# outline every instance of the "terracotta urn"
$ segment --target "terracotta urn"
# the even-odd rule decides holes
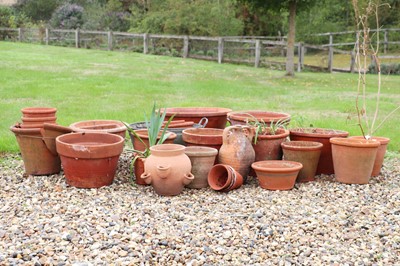
[[[157,194],[165,196],[173,196],[181,193],[185,185],[188,185],[194,179],[194,175],[191,172],[191,162],[189,158],[185,153],[185,146],[177,144],[162,144],[150,147],[151,154],[145,161],[145,172],[140,176],[147,184],[151,184]]]
[[[57,109],[56,108],[48,107],[28,107],[21,109],[24,119],[25,118],[34,118],[51,117],[55,117]]]
[[[97,188],[109,185],[113,182],[117,167],[119,157],[122,152],[124,144],[124,138],[116,134],[102,133],[80,132],[82,133],[71,133],[62,135],[56,138],[56,145],[57,151],[60,156],[67,183],[72,186],[80,188]]]
[[[212,189],[217,191],[226,192],[239,188],[243,183],[243,179],[242,175],[238,172],[231,166],[224,164],[216,164],[210,169],[208,176],[208,183]]]
[[[378,149],[371,176],[373,176],[374,177],[379,175],[381,171],[382,166],[384,161],[384,157],[386,153],[388,143],[390,142],[390,139],[385,137],[372,137],[372,140],[375,140],[380,142],[380,145]],[[362,136],[351,136],[350,138],[364,139],[364,137]]]
[[[189,128],[182,131],[182,138],[183,140],[187,146],[203,146],[210,147],[214,148],[218,150],[220,149],[223,142],[223,134],[224,130],[223,129],[211,128]]]
[[[229,112],[227,115],[227,119],[230,123],[232,125],[246,125],[248,121],[249,122],[259,121],[259,122],[263,121],[267,126],[271,126],[271,122],[274,123],[284,121],[287,125],[290,121],[290,115],[286,113],[269,111],[255,110],[249,110],[247,111],[239,111]]]
[[[74,123],[69,126],[74,132],[79,132],[100,133],[110,133],[119,135],[124,138],[125,138],[126,132],[126,126],[122,122],[115,120],[88,120],[86,121],[81,121]]]
[[[238,126],[231,126],[224,129],[223,134],[223,144],[219,151],[218,159],[219,163],[229,165],[233,167],[236,171],[240,173],[242,177],[246,180],[251,166],[255,159],[255,152],[251,143],[254,135],[254,128],[247,126],[236,125]]]
[[[145,144],[145,145],[139,140],[132,136],[131,141],[132,139],[132,144],[135,150],[140,151],[145,151],[147,145],[148,148],[150,146],[149,141],[148,130],[146,129],[138,129],[140,130],[135,130],[135,132]],[[175,133],[168,131],[165,132],[170,133],[169,137],[165,140],[163,144],[173,144],[174,141],[177,136]],[[160,138],[162,133],[162,131],[160,131],[157,138],[157,142]]]
[[[316,175],[325,174],[329,175],[334,173],[331,144],[329,140],[333,137],[339,137],[346,138],[349,134],[348,132],[339,130],[319,128],[295,128],[290,130],[290,140],[295,141],[308,141],[319,142],[323,144],[319,161],[317,168]]]
[[[305,182],[314,181],[319,160],[323,144],[318,142],[302,141],[290,141],[288,142],[284,142],[281,144],[283,151],[284,156],[284,160],[294,161],[299,162],[304,166],[300,171],[296,180],[298,182]]]
[[[335,176],[336,180],[342,183],[351,184],[368,184],[371,176],[379,146],[380,146],[380,142],[376,140],[371,140],[352,138],[331,138],[330,141],[332,145],[332,153]]]
[[[194,180],[186,187],[193,188],[205,188],[209,186],[207,181],[209,172],[212,167],[213,167],[218,151],[217,149],[208,147],[200,146],[191,146],[185,148],[185,153],[189,158],[191,162],[192,166],[192,170],[191,171],[194,176]]]
[[[272,160],[265,161],[253,162],[252,167],[256,172],[260,187],[270,190],[289,190],[293,188],[298,174],[301,168],[303,167],[301,163],[292,161]]]

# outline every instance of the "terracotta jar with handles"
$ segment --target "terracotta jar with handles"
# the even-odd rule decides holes
[[[220,164],[226,164],[231,166],[238,172],[243,176],[244,181],[245,181],[249,172],[251,164],[255,161],[255,152],[251,142],[254,136],[254,128],[247,126],[237,125],[225,128],[223,134],[223,143],[220,149],[218,159]]]

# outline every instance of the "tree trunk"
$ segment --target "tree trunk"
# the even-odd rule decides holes
[[[290,0],[289,3],[289,29],[287,41],[287,45],[286,66],[286,75],[289,76],[294,76],[294,51],[295,37],[295,33],[296,5],[296,0]]]

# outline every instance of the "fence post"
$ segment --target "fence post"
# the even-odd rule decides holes
[[[147,34],[146,32],[143,36],[143,52],[144,54],[148,54],[149,37],[149,36],[148,32]]]
[[[389,46],[388,39],[388,31],[386,28],[384,31],[384,54],[386,54],[389,47],[387,46]]]
[[[329,46],[328,63],[328,70],[331,74],[332,73],[333,67],[333,34],[330,34],[329,37]]]
[[[23,28],[18,28],[18,41],[21,42],[23,41]]]
[[[302,43],[300,41],[297,46],[298,52],[297,50],[298,54],[298,59],[297,72],[301,72],[302,67],[303,63]]]
[[[223,61],[224,44],[224,41],[222,37],[219,37],[218,40],[218,62],[220,65]]]
[[[350,72],[353,73],[354,73],[355,63],[355,53],[353,49],[351,52],[351,57],[350,68]]]
[[[48,28],[45,28],[45,44],[48,45],[49,43],[49,37],[50,39],[49,34],[50,33]]]
[[[183,41],[184,39],[183,54],[183,58],[187,58],[189,54],[189,38],[188,36],[184,36],[184,37]]]
[[[113,36],[111,31],[109,31],[107,32],[108,44],[108,49],[110,52],[113,48]]]
[[[261,51],[261,42],[260,40],[256,40],[255,45],[255,66],[257,69],[260,65]]]
[[[80,31],[78,27],[75,31],[75,46],[76,48],[80,48]]]

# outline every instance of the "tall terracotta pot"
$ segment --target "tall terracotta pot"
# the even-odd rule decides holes
[[[192,168],[191,172],[194,176],[194,180],[186,187],[193,188],[204,188],[208,187],[208,180],[207,182],[209,171],[213,167],[215,159],[218,153],[218,150],[214,148],[199,146],[191,146],[185,148],[185,153],[189,158],[191,162]]]
[[[217,191],[226,192],[239,188],[243,183],[243,179],[242,175],[238,172],[231,166],[224,164],[215,164],[211,169],[208,174],[208,183],[212,189]]]
[[[342,183],[353,184],[368,184],[371,176],[378,148],[380,144],[379,141],[350,138],[331,138],[330,141],[332,145],[332,152],[335,175],[336,180]]]

